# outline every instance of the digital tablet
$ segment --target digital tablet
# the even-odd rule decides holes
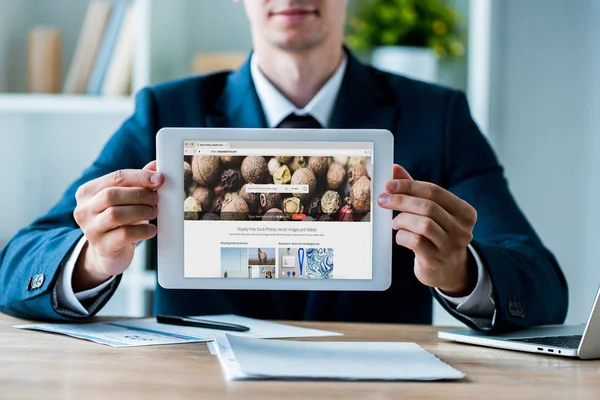
[[[164,128],[157,135],[157,170],[165,175],[165,185],[159,190],[158,219],[158,281],[165,289],[295,290],[386,290],[391,283],[392,231],[392,212],[378,207],[375,201],[393,175],[393,135],[386,130],[327,130]]]

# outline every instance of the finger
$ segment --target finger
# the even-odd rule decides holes
[[[404,180],[394,180],[386,183],[386,191],[391,194],[402,194],[425,199],[435,202],[454,216],[470,220],[472,208],[469,204],[455,195],[437,185],[428,182]]]
[[[143,169],[143,170],[156,171],[157,171],[157,161],[155,160],[147,164]]]
[[[410,231],[402,230],[398,230],[396,234],[396,243],[401,246],[405,247],[411,250],[421,257],[431,255],[437,252],[436,248],[431,241],[423,236]]]
[[[93,198],[90,205],[93,213],[98,214],[109,208],[114,206],[137,205],[145,205],[155,207],[158,203],[158,195],[155,191],[139,187],[132,188],[128,187],[110,187],[104,189]]]
[[[401,166],[397,164],[394,164],[393,171],[393,179],[397,180],[398,179],[406,179],[413,180],[413,179],[409,173]]]
[[[164,176],[160,173],[147,170],[119,170],[89,182],[82,186],[78,192],[84,197],[91,197],[108,187],[142,187],[155,190],[161,187],[164,182]]]
[[[157,214],[157,208],[148,206],[115,206],[107,209],[98,215],[98,222],[97,231],[105,233],[122,226],[136,224],[141,221],[152,220],[156,218]]]
[[[448,243],[451,239],[445,231],[431,218],[409,213],[400,213],[393,221],[392,225],[394,230],[405,230],[422,236],[428,239],[437,249],[442,250],[448,248]]]
[[[458,228],[458,224],[452,216],[447,211],[437,204],[429,200],[406,195],[384,193],[378,197],[377,202],[382,208],[409,213],[431,218],[447,232],[453,232]]]
[[[117,252],[128,245],[153,238],[157,232],[157,226],[150,224],[146,224],[142,225],[132,225],[122,226],[116,229],[110,231],[103,235],[101,243],[96,246],[101,254],[106,255]]]

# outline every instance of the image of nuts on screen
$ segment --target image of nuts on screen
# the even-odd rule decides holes
[[[249,248],[229,247],[221,247],[221,277],[226,278],[250,278],[250,269],[248,264],[249,256]]]
[[[369,222],[372,204],[372,163],[370,157],[286,156],[203,156],[184,156],[184,219],[189,220],[312,221]],[[267,185],[271,190],[259,191]]]

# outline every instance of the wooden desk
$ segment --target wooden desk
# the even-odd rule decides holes
[[[345,336],[318,340],[375,341],[414,341],[446,362],[467,374],[467,379],[456,382],[419,383],[413,382],[225,382],[217,358],[209,354],[205,343],[125,349],[116,349],[59,335],[13,329],[12,325],[24,322],[0,314],[0,399],[98,399],[167,399],[190,398],[206,400],[227,398],[264,400],[301,398],[320,399],[369,399],[432,398],[449,399],[504,398],[519,399],[539,398],[576,399],[600,399],[600,361],[582,361],[461,345],[437,340],[437,327],[423,326],[364,324],[297,323],[302,326],[344,332]]]

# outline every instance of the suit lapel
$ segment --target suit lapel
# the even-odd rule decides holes
[[[250,57],[241,68],[231,73],[228,77],[222,94],[216,105],[216,112],[206,118],[208,127],[249,128],[266,128],[266,121],[262,107],[254,86],[250,70]]]
[[[394,132],[398,114],[398,110],[394,105],[390,95],[375,77],[376,71],[358,61],[351,53],[347,51],[348,61],[346,72],[336,102],[330,125],[332,129],[386,129]]]

